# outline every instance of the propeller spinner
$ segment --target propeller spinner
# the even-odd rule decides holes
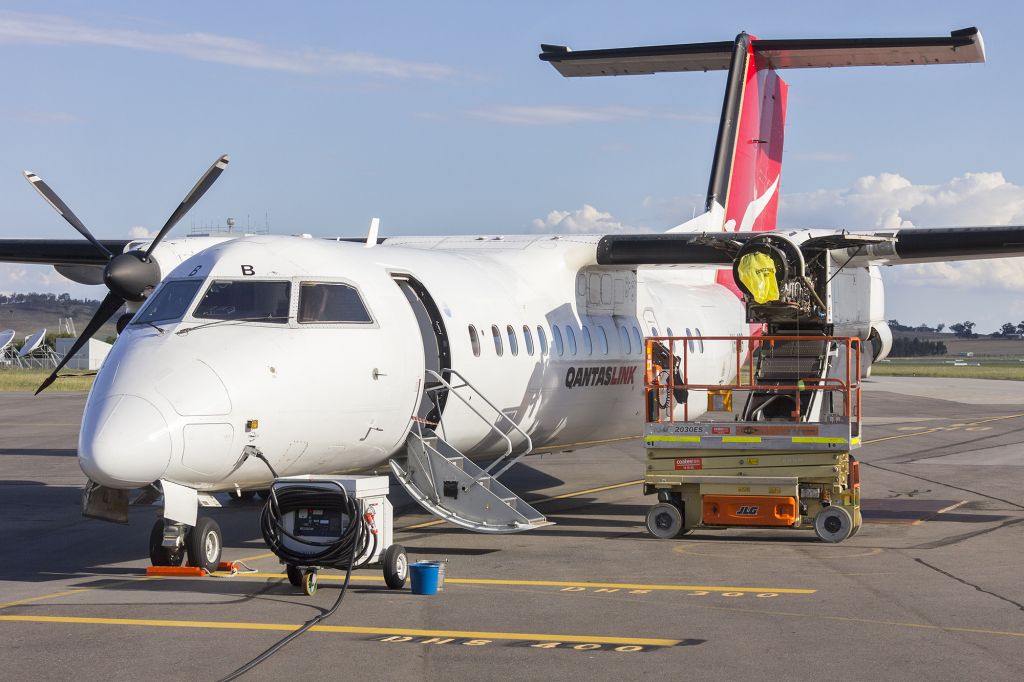
[[[161,273],[158,265],[151,257],[155,248],[210,188],[227,166],[229,155],[223,155],[215,161],[189,192],[169,218],[145,251],[137,250],[115,255],[103,246],[60,198],[38,175],[25,170],[25,177],[47,202],[75,229],[99,250],[108,260],[105,266],[103,280],[109,291],[85,329],[54,370],[36,391],[36,395],[53,383],[61,369],[114,314],[127,301],[142,302],[161,281]]]

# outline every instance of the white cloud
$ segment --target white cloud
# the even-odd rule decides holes
[[[27,265],[4,263],[0,263],[0,292],[4,294],[37,292],[42,293],[70,293],[73,297],[84,298],[102,298],[102,293],[97,293],[100,289],[75,283],[65,278],[55,271],[51,265]]]
[[[75,45],[102,46],[176,55],[194,60],[227,64],[248,68],[299,73],[354,73],[392,77],[437,79],[452,75],[453,69],[443,65],[407,61],[358,52],[340,52],[324,49],[284,49],[245,39],[205,33],[158,33],[91,26],[67,17],[51,16],[14,12],[0,12],[0,43],[39,45]]]
[[[1002,225],[1024,223],[1024,187],[1007,181],[1001,172],[967,173],[938,185],[918,185],[898,174],[886,173],[860,178],[849,188],[783,195],[779,212],[780,223],[792,227],[904,228],[919,227]],[[1013,258],[897,266],[886,272],[891,281],[915,287],[954,287],[960,289],[1024,291],[1024,258]]]
[[[579,234],[605,234],[639,232],[648,232],[647,228],[625,225],[609,213],[600,211],[588,204],[584,204],[581,208],[571,211],[565,211],[553,210],[543,219],[538,218],[531,221],[532,228],[536,232],[545,232]]]
[[[470,117],[496,123],[518,125],[556,125],[586,122],[605,122],[655,118],[701,122],[710,122],[716,119],[705,115],[658,112],[653,110],[613,105],[597,106],[553,105],[499,105],[467,112]]]
[[[133,239],[142,239],[156,236],[156,231],[151,231],[142,226],[134,226],[128,230],[128,236]]]

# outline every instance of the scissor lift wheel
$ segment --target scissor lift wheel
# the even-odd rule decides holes
[[[832,543],[838,543],[850,537],[854,529],[853,517],[845,508],[838,506],[829,506],[819,512],[814,521],[814,528],[818,537],[825,542]]]
[[[652,506],[647,514],[646,525],[650,534],[657,538],[664,539],[672,539],[685,534],[683,512],[675,503],[663,502]]]

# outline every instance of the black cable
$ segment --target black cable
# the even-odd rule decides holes
[[[346,569],[345,579],[338,597],[330,609],[316,616],[272,645],[263,652],[219,681],[230,682],[256,667],[299,636],[335,613],[346,595],[356,557],[362,556],[369,543],[369,537],[373,538],[373,551],[366,555],[368,561],[376,551],[377,543],[376,533],[369,532],[369,523],[362,514],[357,500],[349,496],[344,487],[338,486],[338,492],[311,485],[307,486],[289,486],[278,496],[273,486],[261,516],[261,530],[268,547],[286,563],[302,565],[327,566]],[[337,541],[320,542],[296,538],[283,527],[282,503],[286,510],[293,511],[299,508],[315,508],[343,512],[350,521]],[[324,548],[312,554],[298,554],[282,545],[282,535],[304,545]],[[249,453],[263,461],[277,480],[278,476],[263,454],[257,450]]]
[[[860,253],[864,246],[863,244],[857,247],[855,251],[832,275],[826,282],[826,285],[842,270]]]

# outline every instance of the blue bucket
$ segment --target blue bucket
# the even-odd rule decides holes
[[[413,594],[424,595],[433,595],[437,594],[440,565],[435,562],[418,562],[410,564],[409,569],[411,584],[411,590]]]

